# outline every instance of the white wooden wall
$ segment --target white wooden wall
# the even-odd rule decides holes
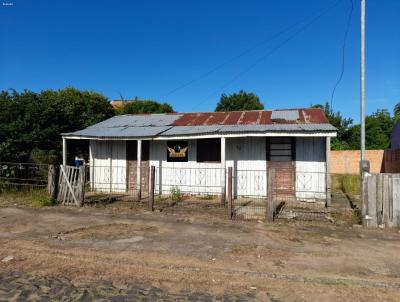
[[[225,172],[221,167],[221,163],[199,163],[195,160],[197,155],[196,140],[189,140],[189,147],[188,162],[167,162],[166,141],[150,141],[150,166],[154,165],[156,169],[156,190],[162,194],[170,194],[172,187],[179,187],[182,192],[206,194],[221,194]],[[267,193],[266,154],[264,137],[249,137],[245,138],[226,138],[226,167],[232,167],[234,172],[233,187],[235,196],[252,196],[265,197]],[[325,198],[326,181],[325,168],[325,138],[296,138],[296,185],[297,197],[301,199],[318,198]],[[92,140],[90,144],[91,152],[91,181],[94,189],[102,191],[125,192],[126,188],[126,145],[124,141],[98,141]]]
[[[101,141],[91,140],[90,143],[91,156],[90,161],[90,178],[91,186],[93,190],[108,192],[126,192],[126,145],[125,141]]]
[[[189,149],[188,162],[167,162],[166,141],[152,141],[150,145],[150,165],[155,165],[157,170],[156,181],[156,188],[163,194],[169,194],[171,189],[176,186],[184,192],[210,194],[221,194],[225,172],[221,167],[221,163],[198,163],[196,160],[197,155],[196,140],[189,140]],[[232,167],[234,172],[234,194],[244,196],[266,196],[266,171],[265,138],[250,138],[234,138],[226,140],[226,167]],[[161,187],[159,178],[161,174]]]
[[[206,194],[221,194],[222,191],[224,172],[221,168],[221,163],[198,163],[196,160],[197,155],[196,140],[189,140],[188,149],[188,162],[167,162],[167,152],[166,141],[152,141],[150,144],[150,166],[153,165],[156,167],[156,184],[155,186],[161,194],[170,194],[172,187],[178,187],[182,192]]]
[[[267,167],[266,156],[266,139],[263,137],[248,137],[246,138],[237,138],[227,139],[226,144],[226,157],[227,161],[226,165],[233,168],[234,180],[233,178],[234,197],[239,196],[248,196],[265,197],[267,193],[267,175],[266,171]]]
[[[296,141],[296,194],[297,198],[306,200],[313,199],[326,199],[326,169],[325,156],[326,138],[316,137],[303,138],[299,137]]]

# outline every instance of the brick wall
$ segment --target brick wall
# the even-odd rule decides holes
[[[398,150],[385,150],[384,159],[384,171],[387,173],[400,173],[400,149],[396,149]]]
[[[339,151],[331,151],[331,160],[330,165],[331,173],[346,174],[358,174],[360,170],[359,166],[360,156],[360,151],[356,150],[343,150]],[[366,150],[366,160],[370,160],[370,169],[371,173],[378,173],[383,172],[383,161],[385,150]]]

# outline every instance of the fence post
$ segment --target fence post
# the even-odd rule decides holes
[[[233,209],[232,190],[232,167],[228,167],[228,171],[227,190],[227,207],[228,219],[232,219],[233,217]]]
[[[49,165],[48,168],[48,192],[50,195],[52,199],[57,199],[58,191],[58,183],[57,170],[55,166],[56,165]]]
[[[155,179],[155,166],[151,166],[150,175],[150,190],[149,194],[148,209],[152,211],[154,211],[154,197]]]
[[[78,201],[78,205],[79,207],[83,206],[84,202],[85,194],[85,183],[86,177],[85,173],[86,173],[84,164],[83,165],[79,167],[78,186],[79,192],[79,196],[77,200]]]
[[[273,168],[268,168],[267,166],[267,191],[266,210],[266,222],[273,222],[274,218],[274,211],[273,192],[273,183],[275,176],[275,169]]]

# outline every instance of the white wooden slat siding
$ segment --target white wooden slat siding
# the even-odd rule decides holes
[[[112,144],[112,192],[125,192],[126,190],[126,141],[113,141]]]
[[[152,165],[156,166],[156,183],[155,187],[163,194],[170,194],[172,188],[176,186],[183,192],[209,194],[220,194],[223,174],[221,167],[221,163],[197,163],[196,159],[197,155],[196,144],[196,140],[188,140],[188,147],[189,152],[188,157],[188,162],[167,162],[167,152],[166,141],[150,141],[150,166]],[[161,177],[162,188],[160,185],[160,175]]]
[[[221,163],[197,163],[196,158],[196,140],[189,140],[189,151],[188,162],[167,162],[166,141],[150,141],[150,165],[156,166],[156,190],[163,194],[169,194],[173,186],[178,186],[183,192],[209,194],[220,194],[223,181],[224,173],[221,167]],[[267,181],[266,176],[266,163],[265,137],[243,137],[226,139],[226,167],[233,167],[234,179],[233,185],[235,196],[266,196]],[[296,138],[296,184],[297,198],[325,198],[325,138],[310,138]],[[94,163],[92,180],[94,184],[94,189],[108,192],[110,188],[110,177],[112,181],[112,191],[124,192],[126,188],[126,145],[124,141],[94,141],[90,141],[92,157],[91,166]],[[110,174],[110,161],[112,168],[112,174]]]
[[[196,160],[197,151],[196,144],[196,140],[189,140],[189,151],[188,162],[167,162],[166,153],[166,141],[152,141],[150,144],[150,165],[154,165],[157,167],[156,180],[156,189],[163,194],[169,194],[172,187],[177,186],[184,192],[210,194],[220,194],[223,181],[224,174],[221,168],[221,163],[198,163]],[[235,138],[226,140],[226,167],[233,167],[235,178],[233,186],[235,195],[248,196],[266,196],[266,167],[265,138],[250,138]],[[162,189],[160,186],[159,176],[161,175]]]
[[[93,140],[90,141],[93,160],[91,161],[90,165],[94,175],[90,177],[94,185],[94,190],[108,192],[110,192],[110,187],[112,192],[125,192],[126,188],[126,141],[99,141]]]
[[[296,138],[296,196],[300,199],[326,199],[326,177],[325,173],[326,169],[325,158],[325,138]]]

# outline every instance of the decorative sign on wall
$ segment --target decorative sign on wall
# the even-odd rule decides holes
[[[167,161],[170,162],[187,162],[188,160],[188,141],[168,141],[167,144]]]

